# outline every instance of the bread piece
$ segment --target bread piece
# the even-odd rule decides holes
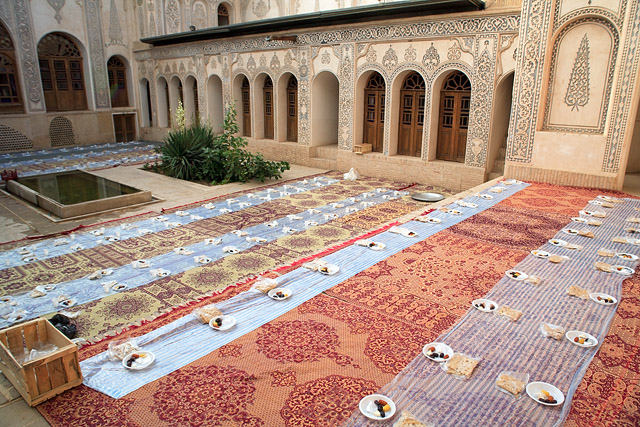
[[[495,312],[499,315],[505,316],[514,322],[518,320],[522,315],[523,313],[520,311],[510,308],[507,306],[502,306]]]
[[[548,259],[549,262],[554,263],[560,263],[566,260],[567,259],[563,256],[553,254],[555,255],[551,255]]]
[[[609,273],[611,272],[611,265],[607,263],[601,262],[595,262],[594,265],[598,270]]]
[[[400,417],[393,425],[393,427],[427,427],[427,425],[419,421],[415,418],[407,411],[403,411]]]
[[[461,376],[466,378],[470,378],[473,372],[479,361],[468,357],[462,354],[458,353],[454,353],[453,355],[446,364],[446,372],[450,374]]]
[[[526,385],[525,383],[509,375],[503,373],[499,375],[495,385],[507,391],[513,395],[517,398],[524,390]]]
[[[627,220],[627,222],[636,223],[640,223],[640,218],[638,217],[629,217]]]
[[[564,246],[564,249],[575,250],[582,250],[583,247],[580,245],[569,243]]]
[[[598,254],[599,256],[608,257],[613,257],[615,254],[616,253],[612,251],[605,248],[602,248],[598,250]]]
[[[640,229],[631,227],[629,227],[624,229],[625,232],[633,234],[638,233],[640,232]]]
[[[222,315],[222,312],[213,304],[211,304],[206,306],[195,309],[194,313],[203,323],[208,324],[212,318]]]
[[[542,323],[542,328],[544,332],[547,336],[556,340],[561,340],[563,337],[565,333],[564,329],[560,327],[554,327],[546,323]]]
[[[593,232],[585,230],[581,230],[577,233],[581,236],[589,238],[593,238],[595,237],[593,233]]]
[[[601,226],[602,224],[602,222],[597,220],[589,220],[588,222],[587,220],[587,225],[594,226]]]
[[[579,298],[585,299],[589,299],[589,293],[587,290],[574,285],[571,285],[568,289],[567,293],[571,296],[575,296]]]
[[[614,237],[613,239],[612,237],[612,242],[619,243],[628,243],[628,239],[624,237]]]
[[[524,281],[527,283],[529,283],[537,286],[541,284],[542,279],[536,276],[530,276]]]

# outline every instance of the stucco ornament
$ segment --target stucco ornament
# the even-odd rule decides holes
[[[61,10],[65,4],[65,0],[47,0],[48,4],[54,9],[55,13],[54,17],[58,23],[59,24],[60,24],[62,19]]]
[[[579,107],[583,107],[589,102],[589,41],[586,33],[581,41],[570,77],[564,101],[568,106],[572,107],[571,111],[575,110],[579,111]]]
[[[383,57],[383,61],[382,62],[385,67],[390,71],[397,66],[398,62],[398,58],[396,53],[394,49],[390,46]]]

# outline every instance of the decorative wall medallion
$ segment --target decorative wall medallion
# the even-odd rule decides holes
[[[290,50],[287,50],[287,51],[284,58],[284,62],[285,66],[289,67],[292,65],[293,59],[292,55]]]
[[[373,46],[370,46],[367,52],[366,57],[367,62],[374,63],[377,61],[377,55],[375,50]]]
[[[407,62],[414,62],[417,58],[417,52],[415,48],[414,49],[411,45],[405,50],[404,59]]]
[[[193,7],[193,12],[191,18],[191,24],[195,26],[197,30],[198,29],[208,28],[207,21],[207,16],[206,9],[204,4],[200,2],[196,2]]]
[[[579,111],[579,107],[583,107],[589,102],[589,41],[586,33],[581,41],[571,73],[564,101],[566,105],[570,106],[572,111],[575,110]]]
[[[261,19],[264,18],[270,9],[270,0],[267,0],[267,4],[264,0],[254,1],[253,8],[253,12],[255,16]]]
[[[447,56],[448,60],[452,61],[459,60],[461,57],[461,53],[462,53],[460,45],[458,41],[459,40],[454,40],[452,46],[448,49]]]
[[[146,36],[145,27],[145,22],[144,11],[142,8],[138,7],[136,13],[137,11],[138,26],[139,34],[138,32],[139,38],[143,38]]]
[[[280,69],[281,66],[280,61],[275,51],[270,62],[270,68],[273,72],[277,73]]]
[[[58,23],[59,25],[62,19],[62,16],[60,12],[63,7],[65,4],[65,0],[47,0],[48,4],[54,9],[55,13],[54,17]]]
[[[331,57],[328,51],[324,51],[322,55],[321,56],[321,63],[327,65],[325,64],[330,64],[331,60]]]
[[[440,61],[440,57],[433,43],[431,43],[431,47],[428,49],[423,57],[422,61],[424,65],[427,70],[432,71],[439,65]]]
[[[186,71],[185,66],[183,62],[180,62],[179,69],[178,67],[178,72],[182,79],[184,80],[185,74],[186,76]]]
[[[115,4],[115,0],[111,0],[110,5],[110,20],[109,37],[111,45],[124,45],[122,32],[119,21],[117,8]]]
[[[253,73],[256,69],[257,67],[254,57],[253,59],[253,55],[251,55],[248,60],[247,63],[247,69],[251,72]]]
[[[267,64],[267,59],[265,55],[263,53],[260,57],[259,61],[261,69],[262,68],[266,68]]]
[[[386,51],[383,57],[382,64],[390,71],[397,66],[398,62],[398,58],[396,53],[394,49],[390,45],[389,49]]]

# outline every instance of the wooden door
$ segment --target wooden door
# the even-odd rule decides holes
[[[468,79],[462,72],[456,72],[445,80],[441,94],[438,137],[437,148],[437,159],[464,163],[466,148],[468,126],[470,106],[471,87]]]
[[[116,142],[127,142],[135,140],[135,122],[133,114],[119,114],[113,116],[114,127]]]
[[[378,73],[374,73],[368,80],[364,95],[365,101],[364,130],[363,128],[363,143],[368,143],[372,145],[372,151],[377,152],[382,152],[383,150],[385,103],[385,84],[382,76]]]
[[[265,80],[263,88],[264,116],[264,139],[273,139],[274,137],[273,105],[273,86],[271,78],[267,77]]]
[[[424,119],[425,95],[425,82],[419,74],[414,72],[406,78],[401,91],[401,104],[399,134],[398,147],[398,154],[419,157],[421,156]]]
[[[107,68],[111,99],[111,104],[112,108],[125,107],[129,106],[127,89],[126,68],[123,62],[115,56],[110,58],[107,64]]]
[[[298,121],[297,108],[297,79],[293,76],[291,76],[288,83],[287,90],[287,141],[293,142],[297,142],[298,138],[298,129],[297,125]]]
[[[243,81],[242,88],[242,109],[243,131],[243,136],[251,136],[251,123],[250,100],[250,86],[247,78],[245,77]]]

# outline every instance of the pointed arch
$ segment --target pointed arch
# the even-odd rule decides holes
[[[436,159],[464,163],[469,119],[471,95],[471,83],[468,77],[461,71],[454,71],[447,76],[444,80],[440,92],[440,103],[437,150]]]
[[[0,113],[20,112],[24,111],[21,93],[19,75],[13,41],[6,27],[0,22]]]
[[[107,61],[107,71],[109,83],[111,104],[111,108],[128,107],[129,105],[129,101],[127,75],[127,68],[126,63],[121,56],[114,55]]]

